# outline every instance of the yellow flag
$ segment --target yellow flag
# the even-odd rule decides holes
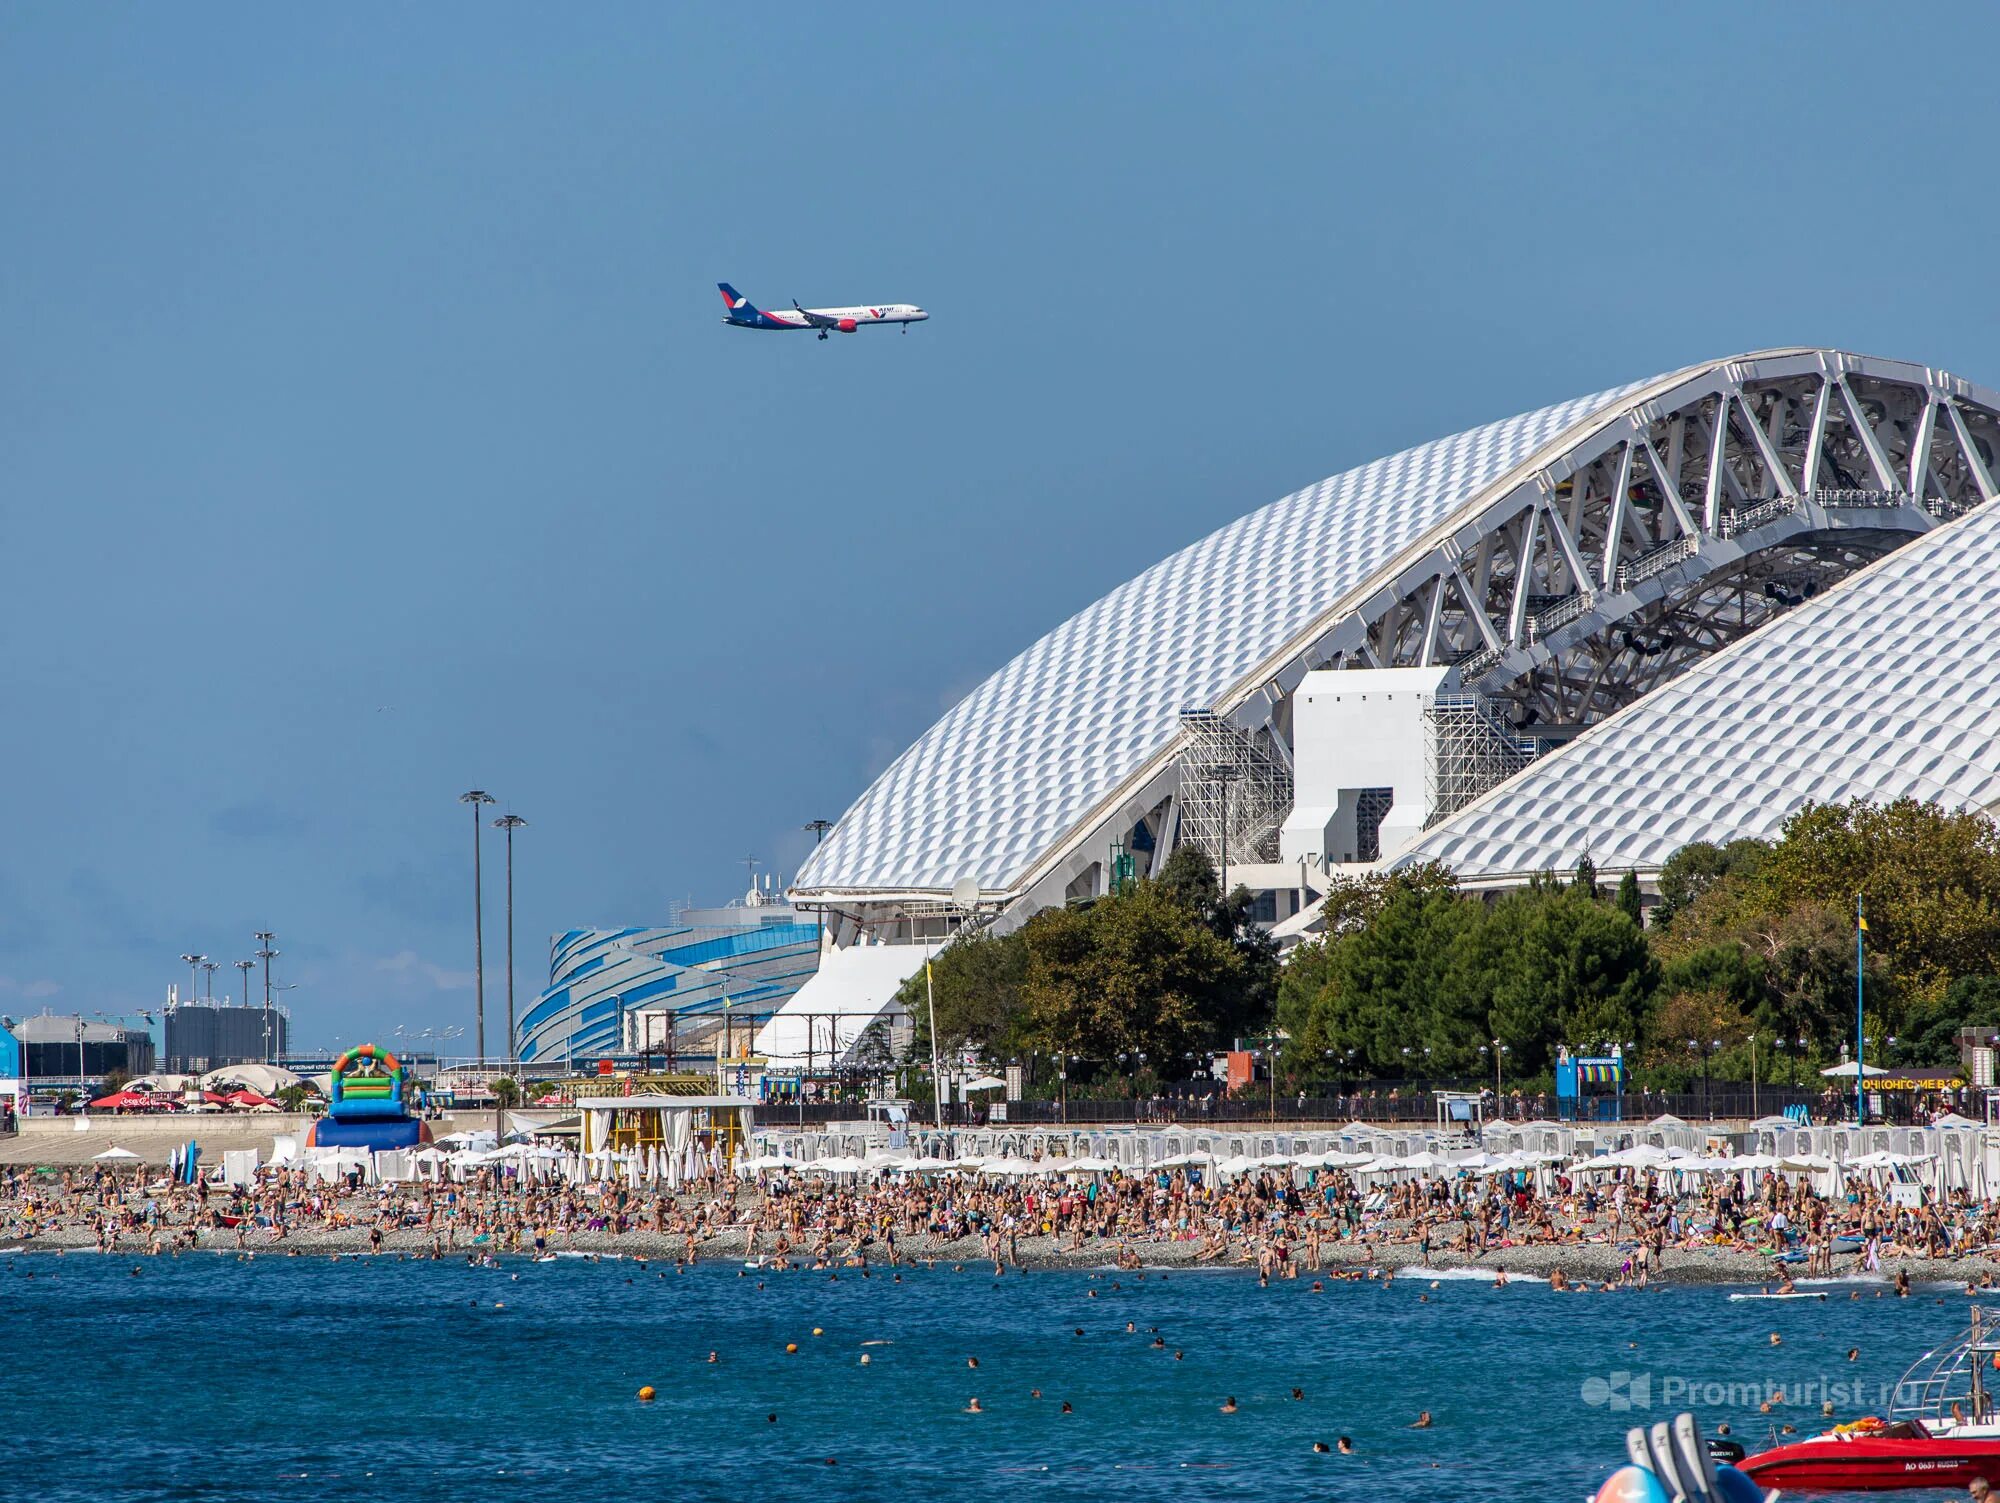
[[[1864,933],[1871,932],[1864,916],[1858,916],[1857,919],[1859,930]]]

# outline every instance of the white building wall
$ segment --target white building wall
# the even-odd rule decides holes
[[[1428,782],[1430,739],[1423,709],[1452,671],[1444,667],[1408,669],[1316,671],[1304,675],[1293,699],[1294,808],[1280,832],[1280,861],[1337,864],[1359,860],[1356,815],[1363,789],[1393,789],[1393,802],[1379,829],[1380,858],[1397,856],[1418,838],[1430,813]]]

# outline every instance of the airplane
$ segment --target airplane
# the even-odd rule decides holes
[[[794,300],[793,310],[772,312],[759,310],[727,283],[717,283],[727,309],[726,324],[737,327],[771,330],[815,330],[823,341],[831,331],[851,334],[864,324],[901,324],[906,334],[909,323],[928,320],[929,315],[923,308],[907,304],[805,309]]]

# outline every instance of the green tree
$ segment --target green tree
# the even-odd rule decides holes
[[[1899,1039],[1898,1056],[1904,1062],[1915,1065],[1959,1065],[1958,1029],[2000,1030],[2000,977],[1986,975],[1963,977],[1955,981],[1944,998],[1936,1002],[1920,1001],[1912,1006]]]
[[[1728,878],[1748,879],[1754,877],[1771,848],[1767,843],[1744,838],[1722,847],[1709,842],[1692,842],[1674,853],[1663,866],[1657,881],[1660,898],[1651,915],[1654,928],[1663,929],[1714,885]]]
[[[1325,978],[1308,1003],[1294,990],[1292,1029],[1298,1040],[1295,1057],[1306,1061],[1310,1052],[1343,1060],[1354,1050],[1356,1065],[1381,1076],[1466,1073],[1475,1057],[1482,1025],[1474,997],[1467,997],[1454,964],[1463,948],[1484,923],[1485,907],[1445,887],[1392,884],[1375,919],[1365,927],[1328,942],[1323,961]]]
[[[1486,995],[1492,1035],[1508,1046],[1513,1069],[1535,1074],[1551,1067],[1555,1046],[1565,1043],[1581,1049],[1641,1039],[1641,1025],[1659,984],[1660,968],[1638,926],[1615,906],[1598,903],[1584,887],[1543,885],[1500,898],[1468,956],[1461,996]]]
[[[1045,1051],[1099,1061],[1142,1052],[1151,1062],[1177,1061],[1217,1036],[1218,1021],[1242,992],[1241,962],[1236,950],[1154,882],[1140,881],[1124,893],[1102,899],[1086,910],[1044,910],[1022,928],[1029,957],[1024,996],[1033,1040]]]
[[[1856,894],[1866,895],[1871,946],[1886,957],[1902,994],[1913,999],[1941,1000],[1957,977],[2000,973],[2000,834],[1985,817],[1907,798],[1881,805],[1858,801],[1837,805],[1808,805],[1785,823],[1784,835],[1758,873],[1774,907],[1811,899],[1841,911],[1851,931]]]
[[[1617,891],[1616,902],[1619,909],[1637,926],[1643,926],[1643,904],[1636,872],[1629,870],[1621,878]]]
[[[1029,954],[1023,930],[999,935],[984,930],[958,936],[938,952],[930,964],[941,1054],[971,1048],[992,1059],[1003,1060],[1022,1052],[1025,1021],[1024,989]],[[925,970],[921,967],[898,989],[897,1000],[915,1021],[914,1053],[918,1058],[929,1058],[931,995],[927,995]]]
[[[1178,846],[1165,861],[1155,881],[1161,896],[1207,923],[1216,909],[1221,896],[1215,867],[1206,853],[1197,846],[1185,843]]]
[[[854,1046],[853,1057],[855,1068],[865,1077],[872,1080],[886,1077],[894,1070],[896,1062],[890,1035],[890,1027],[886,1019],[878,1019],[862,1031]]]

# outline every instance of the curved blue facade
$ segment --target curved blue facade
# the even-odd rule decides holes
[[[745,1021],[772,1013],[817,970],[820,929],[785,906],[714,909],[690,915],[692,923],[663,927],[571,930],[552,941],[550,982],[520,1020],[519,1058],[531,1062],[573,1061],[635,1050],[643,1039],[661,1040],[666,1026],[643,1015],[668,1011],[681,1020],[720,1015],[726,999],[734,1016]]]

